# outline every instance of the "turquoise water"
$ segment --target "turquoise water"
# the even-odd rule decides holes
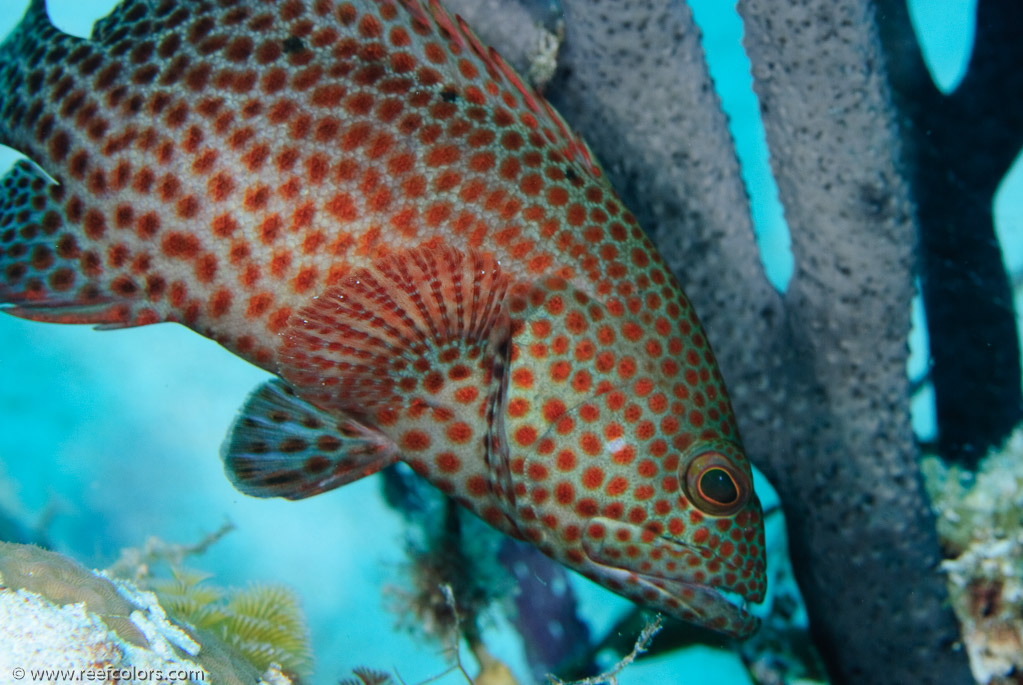
[[[417,682],[447,669],[442,647],[394,628],[398,617],[387,609],[387,586],[404,583],[404,526],[398,515],[382,503],[376,476],[344,487],[342,491],[296,503],[243,497],[225,479],[218,457],[220,441],[243,400],[267,375],[180,326],[160,325],[114,332],[96,332],[87,327],[36,324],[0,315],[0,506],[30,523],[52,514],[47,533],[60,549],[93,566],[107,566],[123,547],[142,545],[149,535],[173,542],[193,542],[230,519],[238,528],[191,565],[213,573],[218,584],[243,586],[250,581],[287,583],[300,593],[309,619],[317,665],[313,683],[334,682],[356,665],[397,670],[406,682]],[[766,151],[746,63],[738,44],[739,18],[718,0],[691,2],[704,29],[713,72],[730,114],[771,280],[782,289],[793,269],[784,224],[766,161]],[[922,0],[913,6],[936,80],[945,87],[953,85],[964,67],[972,32],[970,2]],[[739,661],[729,652],[702,648],[639,662],[622,673],[620,683],[679,682],[682,674],[707,674],[716,683],[750,683]],[[1012,270],[1023,271],[1023,171],[1018,163],[1000,191],[995,204],[1000,237]],[[630,603],[576,577],[574,581],[593,633],[600,636]],[[107,0],[49,0],[51,16],[63,30],[80,35],[114,3]],[[497,615],[487,645],[525,678],[522,649]],[[915,424],[924,436],[934,429],[926,394],[916,406]],[[22,11],[24,2],[4,1],[0,35],[5,35]],[[926,358],[925,340],[917,336],[910,374],[919,375]],[[776,524],[769,532],[771,550],[779,552],[781,531]],[[0,168],[6,168],[15,157],[0,149]],[[461,682],[453,673],[440,682]]]

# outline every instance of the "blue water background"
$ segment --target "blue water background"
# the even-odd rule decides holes
[[[397,670],[406,682],[418,682],[446,669],[442,646],[395,629],[397,615],[387,609],[385,586],[405,583],[403,523],[382,503],[376,477],[345,486],[342,490],[301,502],[253,499],[237,494],[222,473],[218,453],[223,434],[249,391],[269,376],[178,325],[159,325],[113,332],[95,332],[88,327],[31,323],[0,315],[0,506],[30,523],[52,511],[48,534],[60,549],[98,568],[110,564],[121,547],[142,545],[150,535],[172,542],[193,542],[230,519],[238,528],[191,565],[213,573],[219,584],[243,586],[252,581],[285,583],[300,592],[310,624],[317,665],[314,683],[335,682],[356,665]],[[704,33],[712,70],[730,117],[771,282],[783,289],[793,269],[784,222],[768,166],[764,136],[750,83],[749,66],[738,43],[742,26],[729,4],[720,0],[690,0]],[[969,54],[974,2],[966,0],[917,0],[911,7],[935,79],[947,90],[961,77]],[[725,685],[751,682],[732,654],[703,647],[631,665],[620,677],[621,684],[694,681],[704,674]],[[1023,166],[1018,161],[995,198],[996,225],[1012,272],[1023,270]],[[115,4],[110,0],[48,0],[52,19],[64,31],[85,36],[94,20]],[[601,635],[630,604],[576,576],[575,585],[595,635]],[[498,615],[485,636],[488,646],[527,682],[521,647]],[[930,396],[924,393],[914,407],[914,423],[925,438],[934,430]],[[6,35],[24,9],[25,0],[0,0],[0,35]],[[926,339],[917,333],[909,373],[920,376],[926,364]],[[783,533],[776,524],[769,531],[769,548],[777,553]],[[0,147],[0,171],[17,157]],[[464,682],[454,673],[438,682]]]

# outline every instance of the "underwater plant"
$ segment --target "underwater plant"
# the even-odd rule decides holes
[[[999,447],[1023,419],[1023,401],[1017,309],[994,219],[994,197],[1023,147],[1023,99],[1003,94],[1023,91],[1023,76],[1017,66],[1023,61],[1023,50],[1015,28],[1023,19],[1023,6],[1012,0],[978,0],[975,10],[976,31],[963,78],[943,90],[932,77],[913,27],[907,0],[876,0],[880,34],[895,105],[907,177],[911,180],[919,231],[919,271],[922,297],[927,314],[930,360],[928,378],[933,385],[938,432],[936,449],[943,458],[973,469],[989,449]],[[968,353],[979,339],[984,341],[983,354]]]
[[[212,636],[241,655],[261,673],[275,663],[283,672],[297,679],[310,673],[312,665],[308,630],[297,599],[293,592],[282,586],[253,584],[244,589],[225,589],[208,584],[208,575],[185,569],[173,569],[171,579],[151,579],[147,585],[157,596],[170,617],[191,626],[200,636]]]
[[[251,583],[246,589],[226,588],[211,584],[210,575],[184,566],[185,558],[204,555],[211,547],[236,528],[227,520],[218,528],[191,544],[170,543],[152,535],[141,546],[121,549],[117,559],[106,571],[108,575],[128,580],[155,594],[170,617],[200,634],[206,647],[216,646],[219,658],[242,663],[263,673],[273,665],[294,681],[309,675],[313,666],[306,621],[295,593],[281,585]]]
[[[478,682],[515,683],[510,670],[504,663],[492,656],[485,644],[483,627],[488,621],[488,612],[506,600],[513,587],[510,578],[496,562],[502,537],[435,489],[424,487],[421,481],[405,469],[395,468],[384,472],[382,482],[385,501],[407,519],[407,560],[403,570],[403,580],[384,589],[390,597],[390,608],[398,616],[399,626],[411,632],[444,644],[451,670],[457,670],[469,679],[459,653],[460,640],[465,640],[479,667]]]

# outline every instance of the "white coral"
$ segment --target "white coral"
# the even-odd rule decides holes
[[[38,593],[8,588],[0,591],[0,683],[16,683],[27,678],[32,682],[49,682],[90,679],[83,672],[118,668],[120,675],[135,673],[151,674],[155,671],[165,674],[175,671],[177,676],[192,676],[187,682],[202,683],[208,681],[208,673],[198,664],[178,654],[172,644],[196,654],[200,647],[182,631],[168,621],[150,593],[142,593],[134,588],[122,594],[139,608],[132,613],[132,622],[146,635],[149,647],[137,646],[123,639],[97,616],[88,612],[85,603],[56,605]],[[152,682],[152,677],[123,678],[118,682]],[[55,674],[53,670],[74,671],[75,675],[66,678]],[[152,602],[142,604],[135,602],[147,594]],[[34,676],[32,671],[51,671],[50,675]]]
[[[89,612],[84,602],[62,605],[55,604],[40,594],[26,590],[4,587],[0,576],[0,685],[88,680],[97,677],[99,671],[117,669],[120,683],[152,683],[154,671],[175,677],[178,682],[211,683],[210,674],[189,657],[196,657],[202,648],[182,629],[170,622],[154,594],[125,581],[109,579],[120,594],[136,608],[131,614],[130,621],[145,636],[148,646],[138,646],[122,638],[98,616]],[[291,685],[291,680],[273,663],[260,678],[259,685]],[[33,671],[50,671],[49,675],[33,675]],[[132,673],[144,675],[136,678],[129,677]],[[52,671],[64,671],[64,676],[58,675]]]
[[[99,619],[86,611],[84,603],[56,606],[37,594],[23,590],[15,591],[8,589],[0,592],[0,683],[14,682],[18,677],[17,669],[28,671],[35,669],[119,668],[123,661],[123,653],[113,632]]]

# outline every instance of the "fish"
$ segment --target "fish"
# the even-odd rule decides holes
[[[19,25],[0,47],[0,141],[26,155],[3,177],[0,195],[0,298],[6,313],[34,321],[93,324],[104,330],[169,322],[180,323],[275,376],[253,392],[230,428],[221,455],[228,478],[248,496],[301,499],[336,488],[401,462],[491,525],[641,606],[739,638],[753,634],[759,623],[746,604],[762,601],[766,585],[763,514],[721,373],[697,316],[672,272],[613,189],[593,153],[550,105],[464,23],[434,0],[124,0],[83,39],[64,34],[48,19],[44,0],[33,0]]]

